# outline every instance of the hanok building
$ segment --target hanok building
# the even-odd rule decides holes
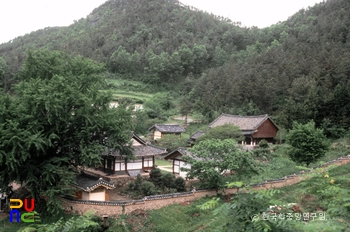
[[[147,130],[152,131],[153,131],[153,139],[155,140],[159,139],[163,137],[163,135],[170,134],[179,136],[180,139],[181,137],[181,133],[186,132],[186,131],[184,128],[177,124],[156,124],[154,125]]]
[[[154,167],[155,163],[155,157],[159,155],[166,154],[166,149],[155,146],[147,143],[133,132],[132,136],[134,160],[128,159],[125,155],[121,154],[119,150],[106,153],[102,154],[103,160],[103,165],[99,169],[102,171],[111,175],[115,174],[120,175],[126,175],[135,176],[144,172],[148,172]]]
[[[199,131],[197,131],[193,134],[192,134],[188,140],[186,142],[190,144],[192,146],[193,146],[198,138],[205,134],[205,132],[203,131],[197,130]]]
[[[76,182],[72,184],[76,189],[77,187],[76,196],[77,198],[82,200],[99,201],[108,201],[109,199],[108,189],[113,189],[115,188],[114,184],[111,183],[101,178],[88,175],[84,173],[80,173],[76,178]]]
[[[172,173],[183,177],[186,177],[187,172],[182,170],[181,169],[181,168],[185,168],[190,169],[191,167],[191,165],[185,162],[183,158],[185,156],[190,156],[191,154],[186,148],[180,147],[175,150],[167,154],[164,158],[166,160],[172,160],[173,162],[173,168]]]
[[[232,125],[239,127],[245,137],[245,141],[242,141],[247,144],[254,145],[258,144],[261,140],[265,139],[268,143],[275,143],[274,137],[275,138],[278,131],[279,130],[277,126],[271,119],[267,114],[263,115],[255,116],[242,116],[225,114],[221,114],[218,118],[213,121],[209,126],[209,128],[213,128],[219,126],[227,124]]]

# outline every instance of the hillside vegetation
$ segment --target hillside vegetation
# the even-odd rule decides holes
[[[42,48],[60,50],[73,56],[81,55],[104,63],[113,79],[138,81],[148,86],[147,91],[144,87],[134,90],[125,90],[118,88],[115,92],[115,99],[129,97],[136,101],[147,101],[147,96],[135,92],[159,92],[168,91],[181,114],[201,113],[209,122],[223,112],[234,114],[249,115],[269,113],[280,127],[290,129],[294,120],[304,124],[313,118],[318,127],[323,128],[328,136],[337,137],[343,136],[350,126],[350,55],[349,51],[350,43],[349,35],[350,27],[350,2],[345,0],[329,0],[301,10],[285,21],[264,29],[241,27],[239,23],[234,23],[225,18],[200,11],[174,0],[152,0],[148,1],[132,0],[110,0],[94,10],[91,14],[68,27],[46,28],[12,40],[11,42],[0,45],[0,72],[3,88],[9,92],[12,84],[18,81],[16,74],[27,56],[26,50]]]

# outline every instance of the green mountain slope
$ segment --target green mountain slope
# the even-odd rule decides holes
[[[179,104],[183,113],[200,112],[210,120],[223,112],[235,114],[258,114],[267,113],[275,116],[276,122],[283,127],[290,128],[293,121],[304,123],[312,119],[331,136],[339,136],[345,134],[350,127],[350,14],[350,2],[346,0],[329,0],[301,10],[286,21],[264,29],[252,28],[243,28],[227,19],[202,12],[186,6],[175,0],[110,0],[94,10],[91,14],[68,27],[43,29],[15,39],[12,42],[0,45],[0,54],[8,64],[5,71],[3,63],[0,59],[0,73],[3,87],[7,89],[17,80],[15,75],[25,58],[27,49],[46,48],[60,50],[72,55],[81,55],[105,63],[113,77],[136,80],[155,86],[160,90],[171,89],[184,96]]]
[[[68,27],[46,28],[15,39],[11,42],[0,46],[0,54],[11,64],[10,73],[15,73],[24,60],[25,50],[30,49],[45,48],[63,51],[72,55],[81,55],[105,63],[111,71],[130,78],[141,79],[146,82],[159,83],[165,81],[177,81],[189,73],[199,74],[208,67],[214,67],[222,64],[227,56],[234,51],[245,49],[246,45],[254,42],[249,36],[248,29],[239,27],[227,19],[199,11],[193,11],[191,7],[184,6],[179,1],[159,0],[110,0],[94,10],[91,14]]]
[[[290,128],[294,120],[304,123],[311,119],[315,120],[319,126],[324,127],[329,135],[339,134],[347,131],[350,126],[350,49],[350,15],[345,12],[350,12],[350,2],[343,0],[330,0],[305,10],[301,10],[293,16],[289,20],[262,30],[256,30],[254,38],[258,41],[252,46],[248,46],[246,50],[232,54],[230,61],[220,68],[212,69],[201,79],[196,83],[193,93],[196,99],[198,109],[212,117],[223,112],[246,114],[268,113],[278,115],[277,121],[279,125]]]

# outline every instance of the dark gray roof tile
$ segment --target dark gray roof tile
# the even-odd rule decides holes
[[[151,130],[157,130],[163,133],[179,133],[186,132],[186,130],[184,128],[177,124],[156,124],[149,128],[149,132]]]
[[[92,191],[98,187],[102,186],[108,189],[112,189],[115,188],[114,184],[111,183],[101,178],[93,176],[84,173],[80,173],[76,178],[76,182],[72,185],[84,191],[88,192]]]
[[[193,143],[200,137],[206,133],[204,132],[199,130],[197,131],[193,134],[192,134],[188,140],[187,139],[187,143],[193,144],[191,143]]]
[[[217,126],[221,126],[227,124],[238,126],[241,130],[246,132],[244,133],[250,133],[247,131],[255,131],[265,120],[269,118],[267,114],[263,115],[255,116],[241,116],[237,115],[221,114],[218,118],[213,121],[209,126],[209,128],[212,128]]]

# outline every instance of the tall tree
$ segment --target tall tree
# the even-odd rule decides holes
[[[237,141],[230,139],[221,140],[215,139],[208,139],[200,142],[190,149],[191,155],[183,157],[187,163],[191,164],[191,169],[188,170],[187,177],[191,179],[194,178],[198,178],[205,187],[210,188],[218,189],[224,186],[224,179],[222,174],[227,171],[231,171],[236,179],[241,180],[242,177],[248,177],[259,172],[251,155],[247,154],[247,152],[242,151],[237,148]]]
[[[5,90],[9,89],[8,88],[8,81],[6,77],[7,67],[6,61],[1,57],[0,58],[0,87],[1,87]]]
[[[60,203],[56,198],[70,193],[70,185],[74,179],[78,165],[96,167],[101,161],[101,153],[109,149],[117,149],[128,156],[130,155],[128,126],[131,118],[129,113],[123,108],[109,109],[109,103],[111,98],[110,94],[99,91],[104,84],[104,80],[100,73],[104,71],[103,65],[81,57],[72,58],[59,52],[43,51],[30,52],[21,74],[22,80],[15,88],[14,96],[0,95],[1,108],[0,121],[0,189],[8,189],[8,184],[13,181],[25,184],[36,201],[37,210],[45,209],[51,213],[57,213],[60,208]],[[47,202],[43,201],[42,195],[46,198]]]

